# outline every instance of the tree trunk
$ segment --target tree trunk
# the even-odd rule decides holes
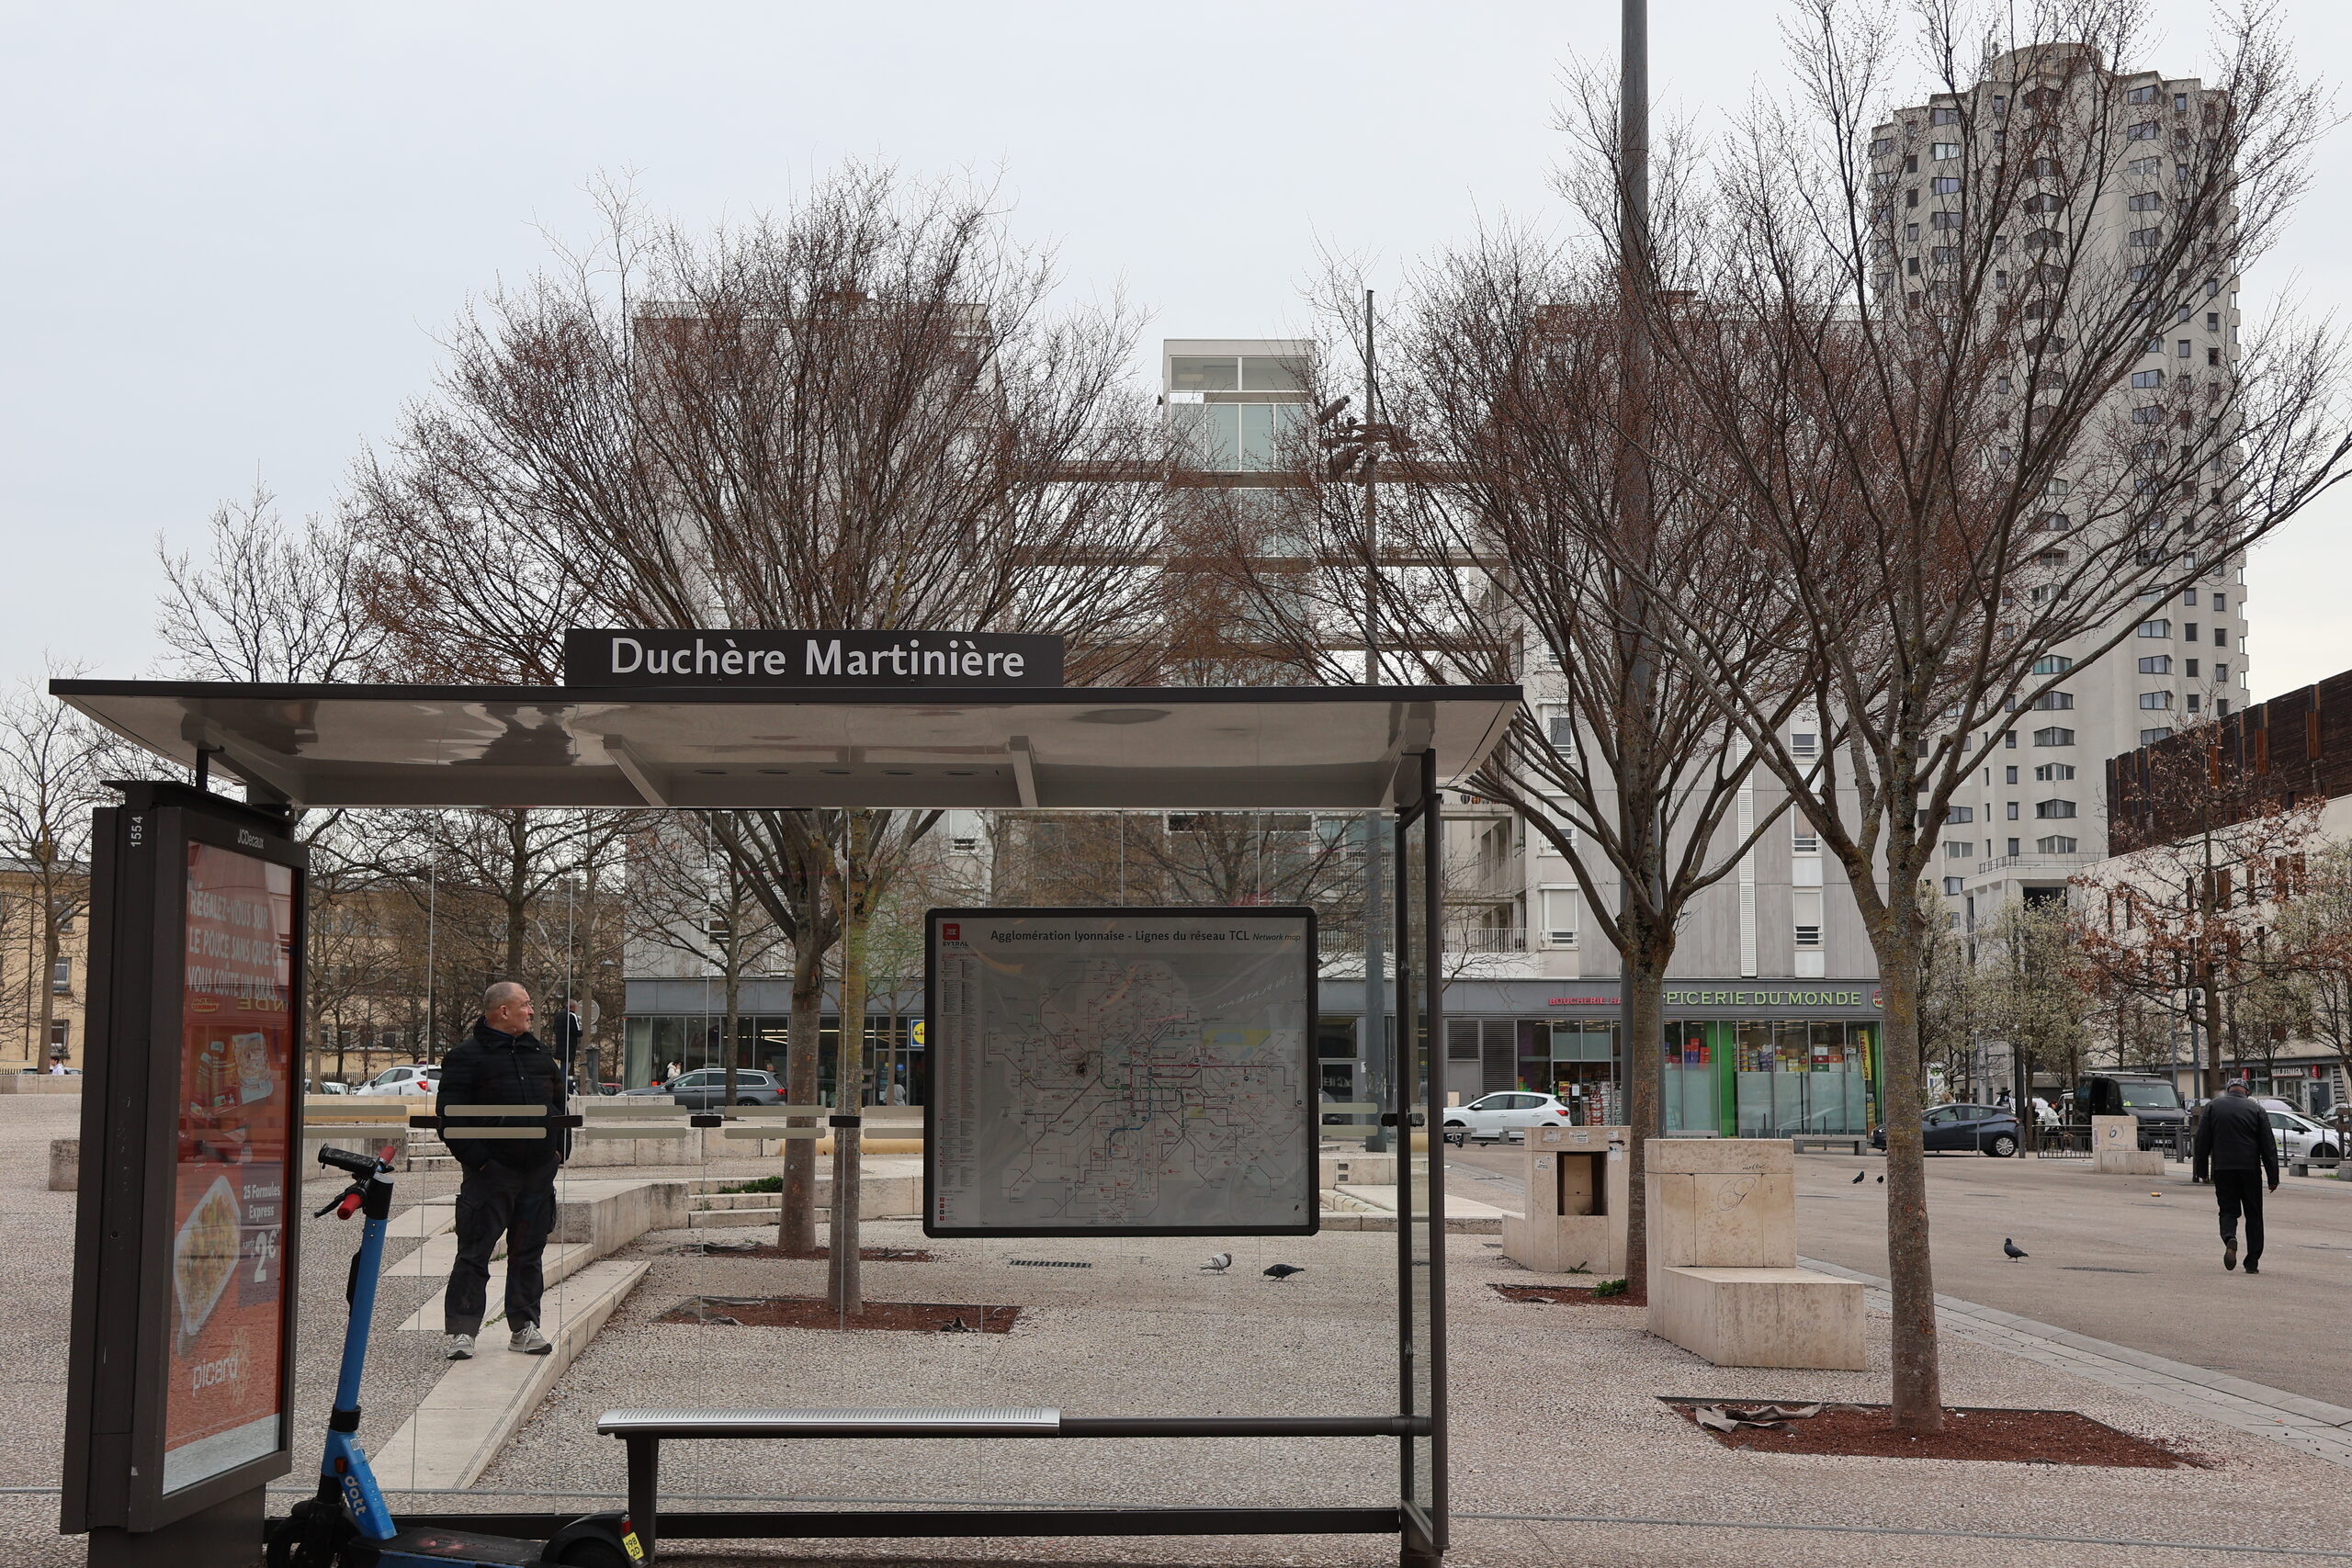
[[[1883,998],[1882,1073],[1884,1088],[1889,1278],[1894,1300],[1893,1426],[1905,1432],[1936,1432],[1943,1429],[1938,1334],[1925,1182],[1923,1123],[1924,1076],[1918,1032],[1920,912],[1900,876],[1889,875],[1892,896],[1882,918],[1890,930],[1875,934]],[[2020,1118],[2031,1115],[2028,1106],[2018,1106]]]
[[[51,1054],[55,1011],[55,968],[61,945],[54,897],[49,897],[45,882],[40,922],[42,960],[36,977],[38,1010],[33,1061],[45,1072]]]
[[[731,931],[726,952],[726,971],[724,979],[725,1016],[723,1043],[724,1065],[722,1115],[731,1111],[738,1101],[739,1086],[738,1070],[740,998],[741,976],[741,953],[739,935]]]
[[[1648,1257],[1645,1183],[1648,1143],[1661,1134],[1660,1049],[1666,961],[1648,942],[1629,941],[1620,977],[1628,1006],[1631,1038],[1621,1043],[1625,1074],[1624,1102],[1628,1129],[1628,1183],[1625,1274],[1628,1293],[1635,1303],[1646,1303]]]
[[[822,953],[811,935],[795,943],[791,1009],[786,1039],[786,1099],[794,1106],[811,1106],[819,1103],[823,976]],[[808,1253],[817,1246],[814,1218],[816,1141],[797,1138],[785,1142],[778,1247],[789,1253]],[[816,1122],[795,1116],[787,1123],[794,1127],[814,1127]],[[804,934],[817,930],[812,921],[802,924]]]
[[[2210,1099],[2218,1097],[2222,1091],[2224,1074],[2222,1030],[2222,1010],[2214,967],[2208,958],[2199,973],[2207,1045],[2206,1096]]]
[[[503,979],[521,979],[526,946],[526,881],[529,864],[527,811],[514,811],[509,818],[509,879],[505,896],[507,919]]]
[[[863,868],[856,840],[865,813],[857,813],[845,838],[839,875],[841,935],[840,1030],[836,1073],[836,1118],[858,1118],[864,1103],[864,1022],[867,980],[867,930]],[[862,1311],[858,1200],[862,1127],[835,1122],[831,1177],[832,1195],[828,1266],[828,1293],[838,1313],[847,1315]]]

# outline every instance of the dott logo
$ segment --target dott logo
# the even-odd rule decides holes
[[[943,922],[941,927],[942,940],[952,942],[960,941],[960,925],[956,922]]]

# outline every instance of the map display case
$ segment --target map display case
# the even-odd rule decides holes
[[[932,1084],[925,1114],[925,1233],[933,1236],[1309,1235],[1317,1229],[1316,925],[1309,908],[1151,907],[931,910],[926,928],[926,1000]]]

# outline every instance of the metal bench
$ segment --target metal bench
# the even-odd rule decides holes
[[[1863,1155],[1867,1141],[1863,1135],[1792,1135],[1791,1140],[1794,1153],[1804,1153],[1811,1149],[1842,1149],[1856,1156]]]
[[[851,1408],[626,1408],[605,1411],[596,1430],[622,1439],[627,1452],[628,1514],[650,1565],[664,1533],[685,1539],[767,1539],[1288,1533],[1397,1533],[1402,1523],[1398,1508],[1181,1508],[922,1509],[840,1513],[802,1510],[670,1514],[665,1520],[657,1510],[662,1442],[707,1439],[1262,1437],[1396,1437],[1426,1435],[1428,1419],[1406,1416],[1141,1417],[1070,1417],[1051,1407],[854,1407]]]

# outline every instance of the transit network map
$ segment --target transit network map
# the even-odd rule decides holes
[[[1310,1234],[1317,1225],[1313,915],[1304,908],[933,910],[929,922],[926,1231],[934,1235]]]

